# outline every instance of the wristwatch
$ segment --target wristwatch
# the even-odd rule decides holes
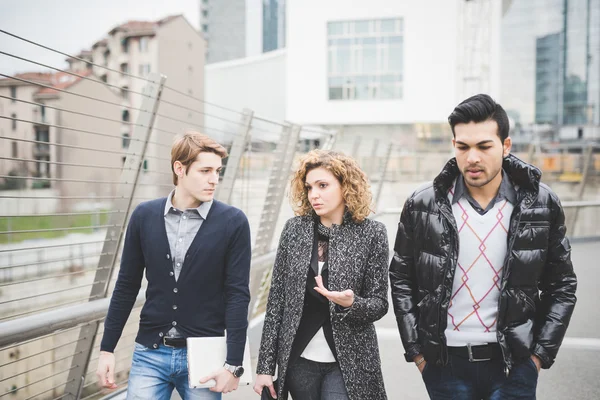
[[[234,375],[234,377],[239,378],[243,375],[244,371],[244,368],[241,366],[234,366],[227,364],[229,363],[224,363],[223,367],[228,371]]]

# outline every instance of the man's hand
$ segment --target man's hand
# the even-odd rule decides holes
[[[259,395],[262,395],[263,387],[268,387],[273,398],[277,398],[277,394],[274,388],[272,376],[268,375],[258,374],[256,380],[254,387],[254,391]]]
[[[221,368],[211,375],[204,377],[200,379],[200,383],[204,384],[212,379],[216,382],[214,386],[210,388],[211,391],[216,392],[225,393],[229,393],[237,389],[239,384],[239,378],[237,378],[230,372],[224,368]]]
[[[538,374],[540,371],[542,366],[542,362],[541,362],[540,358],[535,355],[531,355],[531,359],[532,359],[537,368]]]
[[[329,291],[323,284],[322,278],[320,275],[315,277],[317,287],[315,287],[315,291],[322,295],[331,301],[343,307],[351,307],[354,301],[354,292],[349,289],[342,292],[334,291]]]
[[[107,352],[102,350],[100,353],[96,374],[98,379],[98,385],[105,388],[114,389],[118,387],[114,381],[115,359],[114,353]]]
[[[422,374],[426,364],[428,363],[424,360],[424,356],[420,354],[416,356],[413,359],[420,373]],[[416,364],[419,363],[418,365]]]

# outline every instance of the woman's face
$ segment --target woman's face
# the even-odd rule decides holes
[[[345,203],[343,198],[341,185],[337,178],[329,171],[323,167],[319,167],[311,170],[307,173],[306,178],[305,185],[309,202],[316,213],[319,217],[328,219],[336,223],[341,223],[345,207]]]

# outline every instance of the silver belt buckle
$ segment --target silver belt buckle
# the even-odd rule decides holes
[[[166,339],[169,337],[165,336],[163,338],[163,345],[167,347],[174,348],[176,347],[166,344]]]
[[[467,344],[467,345],[469,360],[469,362],[475,362],[490,361],[491,359],[492,358],[480,359],[474,359],[473,356],[472,348],[470,343]]]

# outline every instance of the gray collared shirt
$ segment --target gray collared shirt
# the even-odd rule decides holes
[[[493,208],[498,201],[505,199],[513,205],[516,203],[517,196],[517,192],[510,178],[506,172],[502,169],[502,180],[496,197],[489,203],[484,210],[479,203],[473,198],[466,187],[462,175],[457,178],[456,181],[452,203],[455,204],[464,196],[473,208],[476,211],[481,215],[483,215]]]
[[[199,207],[190,209],[182,210],[175,208],[172,202],[172,198],[175,193],[175,189],[168,195],[164,211],[164,217],[165,227],[170,248],[174,277],[177,282],[180,275],[187,251],[207,216],[213,202],[204,202]],[[169,332],[169,336],[179,336],[175,328],[172,328]]]

